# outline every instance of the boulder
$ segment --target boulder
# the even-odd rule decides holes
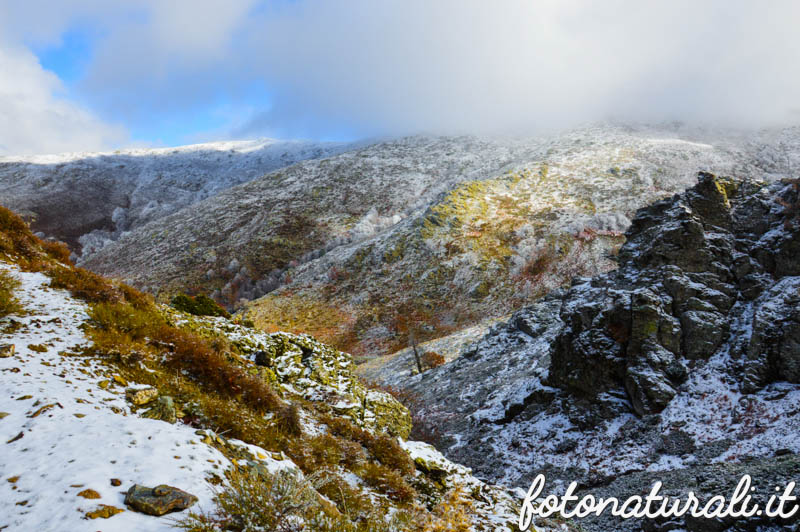
[[[136,484],[132,486],[127,493],[124,502],[133,510],[150,515],[161,516],[167,513],[184,510],[190,507],[198,501],[197,497],[180,489],[166,485],[161,485],[151,488]]]

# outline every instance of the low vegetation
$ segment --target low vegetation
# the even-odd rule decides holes
[[[0,270],[0,318],[8,315],[17,313],[21,311],[21,308],[14,295],[14,291],[19,286],[19,282],[16,279],[6,272]]]

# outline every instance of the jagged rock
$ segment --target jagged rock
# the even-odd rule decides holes
[[[7,358],[13,356],[15,351],[15,344],[0,344],[0,358]]]
[[[148,418],[161,420],[170,423],[175,423],[177,420],[177,410],[171,397],[167,396],[161,396],[150,409],[143,413],[142,416]]]
[[[793,241],[789,231],[770,231],[784,225],[780,212],[773,212],[769,224],[760,219],[739,216],[740,211],[756,201],[762,213],[772,212],[762,204],[770,200],[761,193],[766,186],[700,173],[698,184],[684,194],[641,210],[634,219],[620,254],[620,270],[603,277],[579,283],[568,292],[561,311],[565,327],[554,344],[549,383],[578,394],[593,396],[616,389],[625,389],[637,415],[659,413],[676,394],[676,389],[687,377],[686,361],[709,359],[729,338],[734,302],[752,299],[756,278],[760,293],[777,267],[788,268],[784,255],[795,247],[775,244],[772,252],[758,243],[764,238]],[[746,350],[745,390],[753,390],[780,377],[795,383],[800,376],[800,339],[796,301],[800,298],[794,278],[788,278],[771,288],[756,301],[754,333]],[[772,187],[773,198],[779,193],[780,184]],[[737,273],[745,283],[740,288]],[[753,255],[757,260],[744,259]]]
[[[147,388],[128,388],[126,391],[126,399],[134,405],[139,406],[145,405],[156,399],[159,393],[156,388],[149,387]]]
[[[133,485],[128,491],[125,498],[125,504],[137,511],[143,513],[156,516],[160,516],[170,512],[181,511],[192,506],[198,500],[196,496],[177,488],[165,485],[161,485],[151,488],[140,485]]]
[[[746,391],[753,391],[772,381],[785,380],[795,383],[800,382],[800,277],[788,277],[777,283],[759,297],[754,304],[752,334],[744,350],[746,361],[745,366],[744,387]]]

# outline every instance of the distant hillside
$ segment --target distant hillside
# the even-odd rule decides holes
[[[122,234],[238,184],[246,182],[266,173],[308,159],[329,156],[351,148],[350,144],[266,140],[219,142],[171,148],[118,150],[112,153],[72,153],[46,156],[0,157],[0,204],[18,212],[31,221],[34,230],[68,243],[72,249],[85,258]]]
[[[207,292],[230,307],[266,295],[248,306],[248,315],[267,330],[307,331],[359,356],[387,353],[406,346],[411,331],[422,340],[440,336],[490,317],[503,316],[578,275],[590,275],[615,267],[611,259],[636,208],[683,190],[701,168],[734,175],[780,174],[797,162],[797,130],[764,132],[745,138],[702,131],[687,131],[675,126],[655,128],[599,125],[536,139],[425,138],[417,137],[384,142],[323,159],[305,161],[258,178],[130,232],[86,261],[87,266],[165,296],[179,290]]]

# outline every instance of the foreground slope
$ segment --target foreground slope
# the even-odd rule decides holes
[[[350,144],[266,140],[219,142],[171,148],[118,150],[112,153],[71,153],[56,155],[18,157],[0,157],[0,204],[20,213],[33,222],[34,229],[54,238],[67,242],[76,253],[86,258],[124,233],[231,187],[251,180],[266,173],[307,159],[325,157],[353,148]]]
[[[800,474],[800,371],[800,184],[797,180],[770,184],[700,175],[700,183],[686,192],[638,211],[619,254],[619,269],[603,276],[575,279],[570,289],[557,291],[518,313],[464,350],[454,361],[410,378],[410,361],[404,369],[390,364],[380,376],[385,383],[403,388],[417,403],[417,414],[449,458],[474,466],[481,477],[525,487],[538,472],[546,472],[554,490],[576,479],[584,492],[621,497],[648,491],[654,480],[663,480],[669,493],[729,494],[745,472],[754,475],[759,501]],[[578,523],[592,530],[717,530],[784,530],[781,524],[754,519],[732,522],[617,523],[599,518]]]
[[[69,265],[65,246],[38,240],[21,219],[0,208],[0,446],[0,529],[12,531],[45,530],[167,530],[177,526],[194,531],[272,529],[335,532],[429,530],[511,530],[516,503],[507,491],[474,478],[466,467],[450,462],[428,444],[406,440],[411,425],[407,410],[388,394],[366,388],[354,375],[351,357],[304,335],[262,333],[221,318],[194,316],[156,305],[135,290]],[[181,502],[194,503],[189,510],[164,516],[144,515],[141,493],[156,498],[149,511],[166,510],[165,490],[151,492],[150,488],[165,484],[192,494]]]

